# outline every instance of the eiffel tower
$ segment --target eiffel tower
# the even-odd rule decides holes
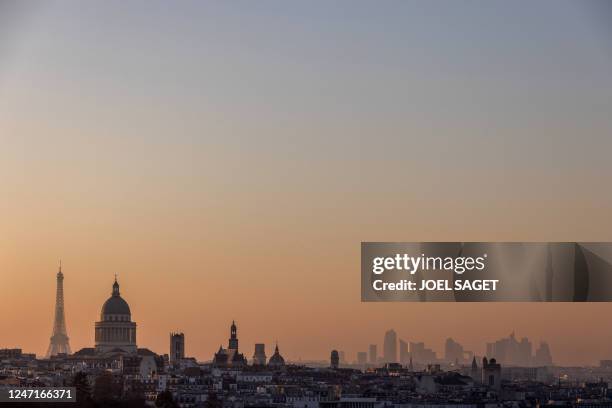
[[[67,334],[64,309],[63,282],[64,277],[61,268],[61,260],[57,276],[56,302],[55,311],[55,316],[53,329],[53,333],[50,339],[50,344],[47,353],[47,358],[54,356],[61,353],[69,354],[71,353]]]

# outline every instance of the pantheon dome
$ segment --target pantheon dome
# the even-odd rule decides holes
[[[137,351],[136,338],[136,323],[131,321],[131,312],[128,303],[121,297],[117,280],[115,279],[113,286],[111,297],[106,300],[101,309],[100,321],[95,323],[95,349],[97,353],[118,352],[134,353]]]

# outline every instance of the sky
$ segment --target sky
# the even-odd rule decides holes
[[[73,350],[93,345],[93,328],[116,274],[138,327],[138,345],[167,353],[169,331],[185,331],[187,354],[206,361],[227,340],[232,319],[236,319],[242,351],[250,358],[255,342],[265,342],[270,355],[276,340],[286,359],[327,359],[331,349],[344,350],[351,361],[372,342],[381,345],[384,331],[392,327],[406,341],[424,341],[441,355],[445,338],[450,336],[478,354],[485,352],[485,343],[510,334],[548,341],[557,364],[593,364],[612,357],[612,304],[472,304],[360,303],[359,249],[363,241],[612,241],[612,161],[612,31],[609,26],[612,9],[605,1],[492,1],[178,2],[21,2],[0,0],[0,347],[17,347],[44,355],[52,330],[57,264],[63,262],[68,333]]]

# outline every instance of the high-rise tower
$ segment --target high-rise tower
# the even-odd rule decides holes
[[[385,333],[384,339],[383,354],[383,358],[385,363],[397,363],[397,333],[392,329]]]
[[[61,353],[69,354],[71,353],[69,343],[69,339],[67,335],[64,307],[63,282],[64,278],[61,268],[61,261],[57,275],[56,300],[54,325],[49,347],[47,353],[47,357],[51,357]]]

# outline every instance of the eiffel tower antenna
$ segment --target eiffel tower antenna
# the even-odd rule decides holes
[[[61,259],[59,265],[59,270],[57,274],[56,302],[55,309],[55,316],[52,336],[50,339],[50,344],[47,353],[47,358],[54,356],[61,353],[69,354],[71,353],[69,343],[69,339],[67,335],[64,308],[63,283],[64,277],[62,270]]]

